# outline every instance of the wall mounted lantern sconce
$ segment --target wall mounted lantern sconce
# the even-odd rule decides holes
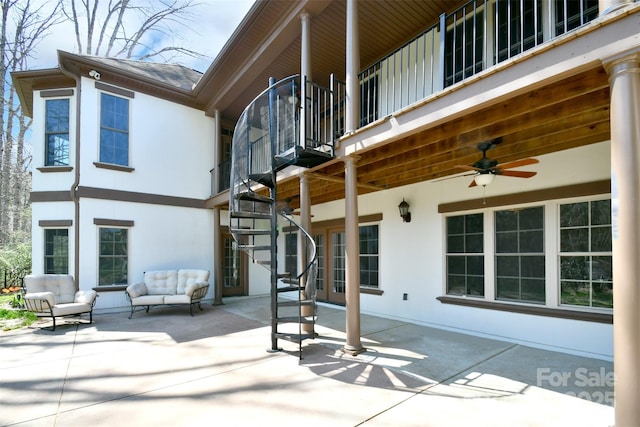
[[[403,220],[403,222],[411,222],[411,214],[409,211],[410,206],[403,198],[403,200],[398,206],[400,214]]]

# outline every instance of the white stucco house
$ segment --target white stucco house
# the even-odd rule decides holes
[[[638,112],[638,82],[617,94],[612,83],[617,77],[620,66],[638,67],[640,47],[640,3],[611,1],[416,1],[389,2],[304,0],[296,2],[257,1],[205,74],[174,65],[145,63],[58,52],[59,67],[12,74],[25,112],[33,116],[33,272],[67,272],[75,276],[80,287],[100,289],[96,311],[121,309],[128,304],[121,289],[140,279],[145,270],[204,267],[212,272],[209,301],[219,305],[225,297],[270,293],[270,274],[233,244],[233,215],[229,214],[231,158],[241,127],[252,133],[261,125],[238,122],[244,111],[269,85],[270,76],[278,80],[297,75],[291,86],[307,114],[302,128],[319,134],[331,128],[329,157],[318,164],[285,164],[277,172],[277,206],[290,210],[317,244],[316,301],[344,305],[350,320],[360,312],[608,360],[614,357],[614,297],[619,288],[612,266],[617,199],[612,188],[612,164],[616,164],[611,135],[638,135],[638,123],[616,111]],[[296,265],[298,242],[284,226],[277,237],[279,264]],[[359,351],[358,322],[347,325],[352,350]],[[410,217],[401,218],[398,205],[407,201]],[[482,164],[483,154],[494,163]]]

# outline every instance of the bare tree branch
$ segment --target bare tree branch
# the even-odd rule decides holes
[[[172,52],[171,59],[179,56],[200,57],[204,56],[191,50],[176,46],[173,42],[176,26],[183,26],[189,28],[187,24],[195,8],[200,5],[193,0],[64,0],[67,5],[64,10],[71,9],[71,13],[65,12],[68,17],[74,20],[75,25],[77,50],[82,54],[82,46],[86,45],[85,53],[113,57],[121,57],[129,59],[138,59],[165,58],[165,53]],[[156,46],[147,41],[155,34],[168,41],[169,45]],[[82,35],[79,30],[79,21],[86,21],[87,33]],[[77,13],[78,2],[82,2],[85,11],[83,16]],[[139,21],[137,26],[131,22]],[[97,34],[97,44],[94,40]]]
[[[112,45],[112,41],[114,37],[121,29],[123,17],[128,5],[129,0],[118,1],[114,4],[112,0],[109,0],[108,12],[101,29],[98,45],[96,48],[96,54],[100,49],[105,36],[108,25],[114,15],[117,13],[116,23],[109,39],[108,46],[106,52],[106,56],[109,56]]]
[[[4,113],[0,118],[2,157],[0,161],[0,244],[6,243],[14,234],[29,235],[30,222],[25,214],[28,210],[28,196],[30,189],[30,178],[28,171],[31,161],[30,151],[25,137],[31,123],[30,119],[22,114],[14,87],[9,85],[10,80],[9,72],[27,68],[28,59],[32,57],[35,48],[53,26],[60,22],[60,5],[57,1],[53,6],[41,2],[34,8],[31,0],[0,0],[2,15],[0,23],[0,46],[1,68],[0,101]]]
[[[156,57],[161,57],[165,61],[170,61],[178,55],[184,55],[195,58],[201,58],[205,56],[195,51],[180,47],[168,46],[156,51],[151,52],[147,54],[141,56],[136,59],[141,60],[147,60],[152,59]],[[168,52],[173,53],[169,58],[165,58],[163,55]]]

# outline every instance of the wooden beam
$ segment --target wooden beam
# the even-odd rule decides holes
[[[311,178],[315,178],[320,180],[324,180],[337,183],[340,183],[344,185],[345,181],[344,177],[340,177],[316,173],[310,173],[307,175]],[[360,188],[364,188],[376,191],[384,190],[386,188],[379,186],[375,185],[366,183],[358,182],[357,185]]]
[[[397,151],[397,146],[402,140],[403,150],[410,151],[438,141],[450,139],[455,143],[449,149],[458,149],[476,146],[477,143],[504,135],[505,128],[499,124],[507,122],[507,129],[517,125],[518,121],[510,121],[506,119],[535,114],[547,114],[555,108],[564,104],[569,108],[583,105],[591,93],[599,94],[590,102],[601,102],[602,94],[608,94],[608,78],[602,67],[589,70],[578,76],[574,76],[552,84],[547,87],[528,92],[471,114],[444,123],[439,125],[371,150],[375,153],[374,157],[367,156],[368,152],[358,153],[363,157],[358,163],[359,169],[371,162],[376,162],[395,155]],[[541,109],[545,109],[547,113],[537,113]],[[494,130],[491,126],[497,126]]]

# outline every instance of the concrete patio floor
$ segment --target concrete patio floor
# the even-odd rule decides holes
[[[238,426],[278,425],[283,426],[492,426],[548,426],[605,427],[613,425],[612,362],[580,357],[365,315],[361,318],[362,344],[368,349],[357,357],[343,354],[345,314],[341,308],[319,306],[318,339],[305,341],[301,361],[296,344],[280,340],[283,351],[270,354],[269,297],[226,298],[223,306],[204,305],[192,318],[184,307],[156,308],[128,319],[128,312],[94,315],[94,324],[79,323],[74,319],[65,320],[54,332],[40,329],[46,322],[18,331],[0,332],[0,426],[184,426],[207,425]]]

